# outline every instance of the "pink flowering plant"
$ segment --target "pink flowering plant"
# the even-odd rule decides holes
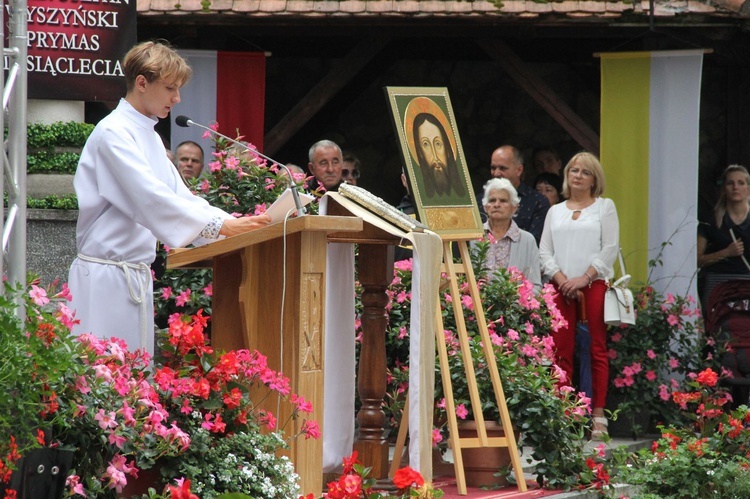
[[[77,346],[69,334],[69,329],[75,320],[74,314],[67,306],[69,295],[66,285],[59,289],[54,283],[48,288],[40,287],[38,280],[33,280],[26,286],[12,286],[4,282],[5,293],[0,296],[0,387],[2,391],[0,398],[0,497],[13,497],[11,490],[3,492],[10,483],[13,471],[17,468],[20,458],[32,450],[44,447],[47,443],[51,422],[58,416],[60,395],[63,391],[69,376],[81,373],[83,369],[78,360]],[[19,318],[19,307],[25,308],[25,321]]]
[[[229,492],[241,492],[256,498],[291,497],[298,493],[297,476],[288,458],[276,455],[294,435],[285,436],[282,431],[283,422],[277,422],[274,415],[256,404],[275,393],[293,405],[294,418],[312,412],[311,404],[290,392],[288,378],[268,368],[263,354],[246,350],[215,352],[208,344],[204,331],[208,318],[200,311],[193,316],[174,315],[163,335],[162,356],[151,369],[151,358],[143,351],[129,352],[123,341],[114,338],[103,340],[90,335],[79,336],[84,372],[70,380],[67,390],[59,397],[59,412],[52,425],[53,444],[76,451],[68,482],[70,496],[107,498],[128,491],[127,485],[148,469],[159,472],[151,485],[157,490],[181,485],[188,480],[192,491],[207,499]],[[319,432],[316,421],[306,420],[303,426],[304,438],[318,438]]]
[[[160,468],[164,483],[179,479],[190,479],[192,491],[204,499],[211,499],[223,493],[240,492],[255,498],[293,497],[298,493],[297,476],[291,463],[286,456],[277,455],[278,450],[286,448],[291,438],[320,438],[318,423],[307,416],[312,412],[312,405],[303,398],[291,392],[288,378],[268,367],[265,356],[258,351],[236,350],[220,353],[210,347],[204,333],[207,319],[200,311],[193,316],[173,315],[170,319],[169,328],[162,340],[161,361],[154,373],[154,383],[167,411],[179,427],[184,429],[191,439],[190,445],[178,456],[162,460]],[[275,414],[261,403],[278,397],[292,406],[292,418],[303,418],[302,435],[285,435],[283,429],[289,421],[278,421]]]
[[[215,150],[207,154],[208,162],[201,177],[187,181],[194,193],[206,199],[210,204],[238,217],[262,214],[283,192],[289,185],[288,175],[276,164],[270,164],[264,159],[222,138],[206,132],[203,138],[213,138]],[[201,308],[206,314],[211,315],[212,273],[209,269],[178,270],[157,271],[154,290],[156,321],[160,328],[166,328],[168,317],[174,313],[193,314]],[[294,174],[294,182],[305,190],[310,178],[302,174]],[[164,262],[169,248],[161,247],[156,262]],[[318,204],[312,203],[308,209],[315,211]],[[235,139],[241,142],[244,137],[240,136]]]
[[[535,468],[537,481],[544,486],[566,488],[592,485],[596,475],[586,463],[587,458],[600,462],[595,451],[586,451],[584,433],[589,413],[589,400],[582,395],[559,385],[561,370],[554,364],[552,331],[564,321],[555,306],[551,286],[539,291],[515,269],[503,270],[490,274],[485,267],[486,244],[478,243],[473,254],[473,262],[499,372],[512,420],[521,433],[520,444],[532,448],[531,459],[538,461]],[[394,279],[388,291],[390,298],[390,324],[387,334],[387,352],[389,363],[389,397],[387,410],[393,423],[399,420],[403,404],[403,395],[408,388],[408,326],[410,302],[411,261],[396,263]],[[461,301],[470,339],[470,352],[473,359],[485,419],[498,421],[499,415],[474,314],[474,308],[466,282],[459,282]],[[440,298],[457,416],[461,419],[472,418],[472,413],[462,359],[459,348],[451,295],[445,294]],[[439,376],[436,397],[436,421],[444,421],[445,403]],[[433,430],[433,443],[443,449],[448,436],[446,424]],[[436,358],[436,371],[441,368]]]
[[[673,391],[681,389],[687,374],[705,365],[720,369],[706,348],[711,339],[703,337],[700,310],[692,296],[663,295],[647,284],[634,292],[636,311],[636,325],[610,328],[608,339],[610,366],[610,402],[607,407],[613,411],[619,409],[618,423],[624,419],[633,436],[653,430],[657,422],[678,422],[683,415],[679,408],[669,402]]]
[[[64,497],[112,498],[130,494],[129,488],[140,476],[157,470],[150,496],[159,497],[155,490],[162,490],[165,497],[190,497],[181,493],[190,489],[206,499],[226,493],[244,493],[253,498],[295,497],[298,492],[297,477],[288,458],[276,454],[298,435],[284,435],[285,421],[277,421],[274,413],[260,406],[262,400],[279,396],[284,404],[292,404],[291,418],[304,418],[313,410],[310,403],[290,392],[289,379],[267,367],[264,355],[246,350],[216,352],[210,347],[204,333],[208,318],[199,311],[193,316],[174,315],[170,320],[169,329],[163,333],[161,358],[155,364],[147,353],[140,350],[131,353],[123,341],[116,338],[102,339],[89,334],[71,336],[70,329],[77,318],[67,305],[70,295],[65,286],[59,291],[42,288],[34,281],[26,289],[8,289],[0,298],[0,356],[0,385],[7,396],[0,397],[0,498],[16,498],[19,460],[35,449],[65,451],[71,456]],[[317,438],[321,435],[316,420],[303,419],[301,438]],[[26,307],[26,321],[18,319],[16,298]]]
[[[175,424],[163,404],[155,387],[150,381],[150,356],[141,350],[130,352],[124,342],[118,338],[101,339],[89,334],[76,337],[79,344],[79,357],[83,370],[70,378],[65,389],[59,396],[59,412],[52,422],[50,445],[74,451],[73,466],[67,481],[70,496],[91,497],[114,497],[143,470],[152,468],[156,461],[167,456],[177,455],[189,447],[190,437]]]

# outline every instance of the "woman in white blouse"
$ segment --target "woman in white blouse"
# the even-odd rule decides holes
[[[491,242],[487,254],[486,265],[492,275],[500,268],[514,267],[521,271],[537,290],[541,288],[541,278],[539,254],[535,239],[532,234],[519,228],[512,218],[518,210],[520,200],[516,190],[508,179],[501,178],[494,178],[485,183],[482,203],[488,218],[484,225],[485,236]]]
[[[603,170],[597,158],[589,153],[583,152],[574,156],[564,169],[563,195],[567,200],[551,207],[547,215],[540,244],[540,254],[544,276],[549,278],[558,291],[556,303],[569,325],[553,335],[557,353],[557,363],[568,375],[568,385],[572,379],[579,292],[585,299],[585,311],[591,338],[591,352],[593,425],[592,438],[600,438],[607,433],[607,421],[604,414],[609,374],[604,317],[604,299],[608,280],[614,276],[613,265],[619,249],[619,222],[615,206],[612,200],[600,197],[604,191],[605,183]]]

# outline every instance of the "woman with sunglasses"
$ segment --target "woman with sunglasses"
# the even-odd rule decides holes
[[[556,347],[557,363],[567,376],[566,385],[572,381],[575,344],[575,332],[578,315],[578,299],[583,296],[591,339],[590,354],[591,358],[593,423],[592,438],[597,439],[607,434],[607,421],[604,415],[609,374],[606,340],[607,327],[604,322],[604,299],[608,280],[614,276],[613,266],[619,250],[619,221],[613,200],[601,197],[605,186],[604,174],[598,159],[591,153],[583,152],[574,156],[565,167],[563,175],[563,195],[567,201],[552,206],[547,214],[540,245],[540,256],[544,274],[557,289],[556,304],[569,325],[552,334]]]
[[[357,185],[361,170],[361,162],[356,156],[350,153],[345,153],[343,157],[342,180],[351,185]]]

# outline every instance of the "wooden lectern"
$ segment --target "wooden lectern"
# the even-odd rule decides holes
[[[363,229],[363,219],[349,216],[304,216],[273,225],[196,248],[176,250],[168,255],[168,268],[213,267],[212,345],[219,350],[256,349],[267,356],[269,368],[282,372],[290,379],[292,392],[297,393],[313,404],[312,418],[323,424],[323,367],[327,236],[335,232],[356,233]],[[290,442],[289,455],[300,478],[301,491],[319,496],[322,491],[322,439],[307,439],[300,437]],[[292,407],[289,403],[282,403],[277,413],[277,397],[268,397],[263,406],[276,415],[280,425],[289,419]],[[302,420],[289,422],[285,430],[287,435],[300,433]]]

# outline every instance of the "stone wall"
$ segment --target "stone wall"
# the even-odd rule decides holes
[[[27,272],[38,274],[45,285],[59,278],[61,282],[67,282],[69,267],[76,255],[75,233],[78,210],[28,210],[27,217]]]

